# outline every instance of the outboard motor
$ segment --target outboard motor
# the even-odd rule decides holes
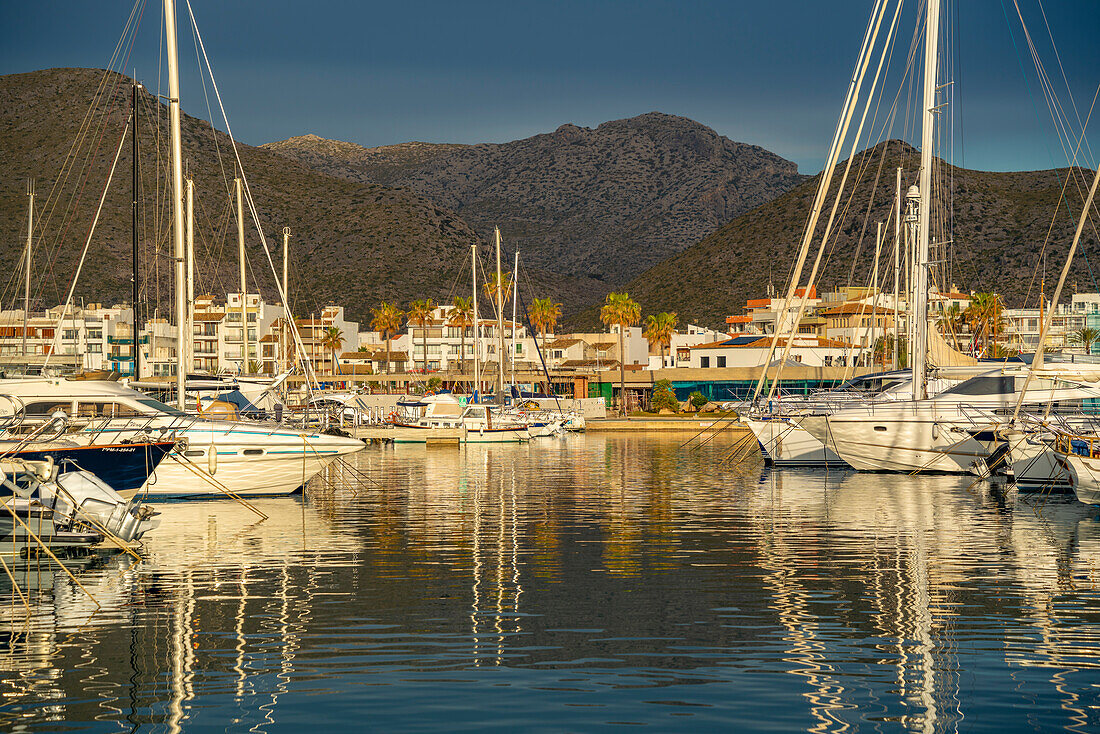
[[[152,507],[144,506],[139,498],[135,497],[128,502],[95,475],[86,471],[73,471],[60,474],[54,482],[43,484],[39,487],[40,501],[54,511],[55,524],[61,524],[62,518],[70,524],[92,521],[127,543],[136,540],[161,523]]]

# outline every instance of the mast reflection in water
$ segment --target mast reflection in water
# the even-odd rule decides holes
[[[103,606],[99,610],[68,578],[43,565],[35,580],[37,605],[29,623],[9,585],[3,589],[0,728],[25,730],[280,731],[325,724],[390,730],[587,729],[638,722],[667,730],[738,725],[740,730],[875,731],[1035,730],[1097,731],[1100,676],[1100,526],[1094,510],[1067,499],[1023,497],[959,477],[768,471],[721,465],[727,445],[678,452],[679,439],[592,435],[529,444],[377,448],[355,456],[355,471],[336,467],[314,481],[306,495],[254,501],[270,518],[260,523],[246,508],[220,501],[164,504],[162,526],[147,539],[141,564],[124,554],[88,559],[75,575]]]

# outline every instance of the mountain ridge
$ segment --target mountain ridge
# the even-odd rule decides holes
[[[758,146],[735,142],[695,121],[666,113],[652,112],[587,128],[567,123],[550,132],[506,143],[452,144],[409,143],[374,148],[304,136],[261,146],[329,173],[352,180],[406,186],[456,212],[484,238],[498,225],[528,263],[566,275],[596,279],[611,287],[624,282],[647,267],[684,248],[735,216],[801,182],[796,165]]]
[[[1092,172],[1076,169],[1078,185],[1065,189],[1071,212],[1061,202],[1062,188],[1070,169],[1016,172],[986,172],[954,167],[939,160],[936,165],[949,185],[954,214],[952,245],[944,259],[948,273],[940,287],[999,292],[1009,306],[1036,305],[1039,282],[1036,276],[1037,258],[1050,230],[1046,252],[1052,277],[1060,268],[1073,234]],[[676,311],[685,319],[717,327],[722,316],[742,313],[746,299],[764,297],[765,283],[772,282],[782,293],[798,249],[812,199],[820,181],[820,173],[781,196],[729,222],[693,246],[641,274],[624,288],[643,306],[643,312]],[[874,248],[875,221],[893,222],[894,168],[903,167],[903,188],[915,182],[920,153],[902,141],[886,141],[856,154],[864,174],[854,185],[846,216],[839,221],[817,283],[820,290],[846,284],[867,285]],[[1074,263],[1069,282],[1090,283],[1099,291],[1087,253],[1098,254],[1095,230],[1090,227],[1083,233],[1079,258]],[[570,323],[590,325],[598,321],[595,308],[575,314]],[[815,234],[813,254],[825,227],[826,211]],[[812,254],[802,279],[804,283],[813,261]],[[692,276],[706,272],[705,282]],[[835,180],[829,197],[834,196],[838,184]],[[888,242],[892,259],[892,233]]]
[[[349,317],[364,321],[380,299],[395,300],[403,307],[416,298],[446,299],[469,288],[459,288],[473,242],[487,252],[488,244],[451,211],[409,190],[331,177],[266,150],[237,143],[276,265],[280,259],[278,232],[291,225],[291,301],[297,313],[308,313],[331,302],[346,306]],[[22,256],[27,204],[24,179],[38,178],[40,192],[36,231],[34,287],[37,310],[63,301],[130,108],[130,79],[104,70],[60,68],[0,77],[0,150],[4,153],[5,173],[0,182],[0,267],[14,275]],[[181,127],[186,167],[194,174],[196,195],[196,292],[224,293],[238,291],[236,231],[228,188],[233,176],[219,165],[230,145],[228,137],[203,120],[184,114]],[[146,281],[143,293],[150,314],[170,312],[171,259],[165,236],[168,218],[165,169],[168,115],[158,99],[143,91],[140,143],[143,177],[141,250]],[[125,142],[75,297],[111,303],[130,302],[131,260],[130,143]],[[249,288],[256,284],[269,302],[278,302],[272,273],[246,209],[246,247],[250,269]],[[560,300],[577,305],[592,290],[589,283],[535,270],[531,275],[538,289],[555,288]],[[83,128],[88,107],[102,84],[106,90],[88,142],[81,150],[77,168],[66,177],[59,175],[68,150]],[[16,301],[13,275],[0,295],[5,306]],[[54,180],[65,182],[49,197]]]

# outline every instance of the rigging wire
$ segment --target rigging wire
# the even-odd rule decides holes
[[[1029,78],[1025,71],[1021,54],[1012,27],[1004,0],[1001,0],[1002,13],[1006,23],[1021,75],[1024,79],[1025,86],[1037,123],[1040,118]],[[1076,154],[1071,157],[1068,152],[1062,143],[1063,151],[1071,165],[1067,173],[1067,180],[1073,180],[1084,200],[1084,193],[1077,178],[1077,170],[1073,165],[1076,161]],[[1047,101],[1048,110],[1055,114],[1047,97],[1046,85],[1043,81],[1045,73],[1042,69],[1041,61],[1036,54],[1032,52],[1032,62],[1037,65],[1037,70],[1044,92],[1044,100]],[[1086,252],[1082,248],[1081,252],[1095,289],[1100,290],[1093,272]],[[1024,28],[1025,36],[1030,40],[1030,32],[1015,0],[1012,1],[1018,12],[1017,16]],[[1041,253],[1045,253],[1053,232],[1053,222],[1041,249]],[[1065,202],[1067,215],[1072,216],[1069,202],[1065,200],[1065,186],[1059,200]],[[1056,119],[1055,125],[1061,144],[1063,129],[1060,120]],[[1048,141],[1046,145],[1048,155],[1053,164],[1055,158]],[[1035,272],[1033,267],[1031,282],[1028,292],[1029,296],[1035,280]],[[1094,236],[1096,236],[1095,224],[1090,216],[1088,220],[1093,229]],[[1084,128],[1077,145],[1078,149],[1084,139]],[[1056,218],[1059,208],[1056,204],[1054,215]],[[1032,48],[1029,40],[1029,51]]]
[[[245,174],[242,161],[217,86],[203,41],[189,0],[186,1],[192,28],[199,46],[223,120],[226,126],[226,132],[230,140],[237,168],[241,175],[242,184],[250,213],[264,249],[265,255],[276,283],[276,288],[283,302],[287,302],[262,226],[248,180]],[[288,319],[295,346],[299,348],[303,354],[307,353],[294,320]],[[313,385],[317,380],[312,368],[312,360],[306,360],[306,387],[312,395]]]

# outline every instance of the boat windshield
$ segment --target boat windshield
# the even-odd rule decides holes
[[[980,376],[971,378],[962,382],[955,386],[944,391],[942,395],[964,395],[968,396],[991,395],[1010,395],[1016,391],[1016,377],[1005,375],[995,375],[991,376]]]
[[[858,377],[847,381],[833,389],[837,392],[846,392],[876,394],[892,389],[907,382],[903,376],[877,374]]]
[[[154,409],[158,412],[173,416],[182,417],[187,417],[186,413],[166,404],[151,398],[141,398],[136,401],[144,406]]]

